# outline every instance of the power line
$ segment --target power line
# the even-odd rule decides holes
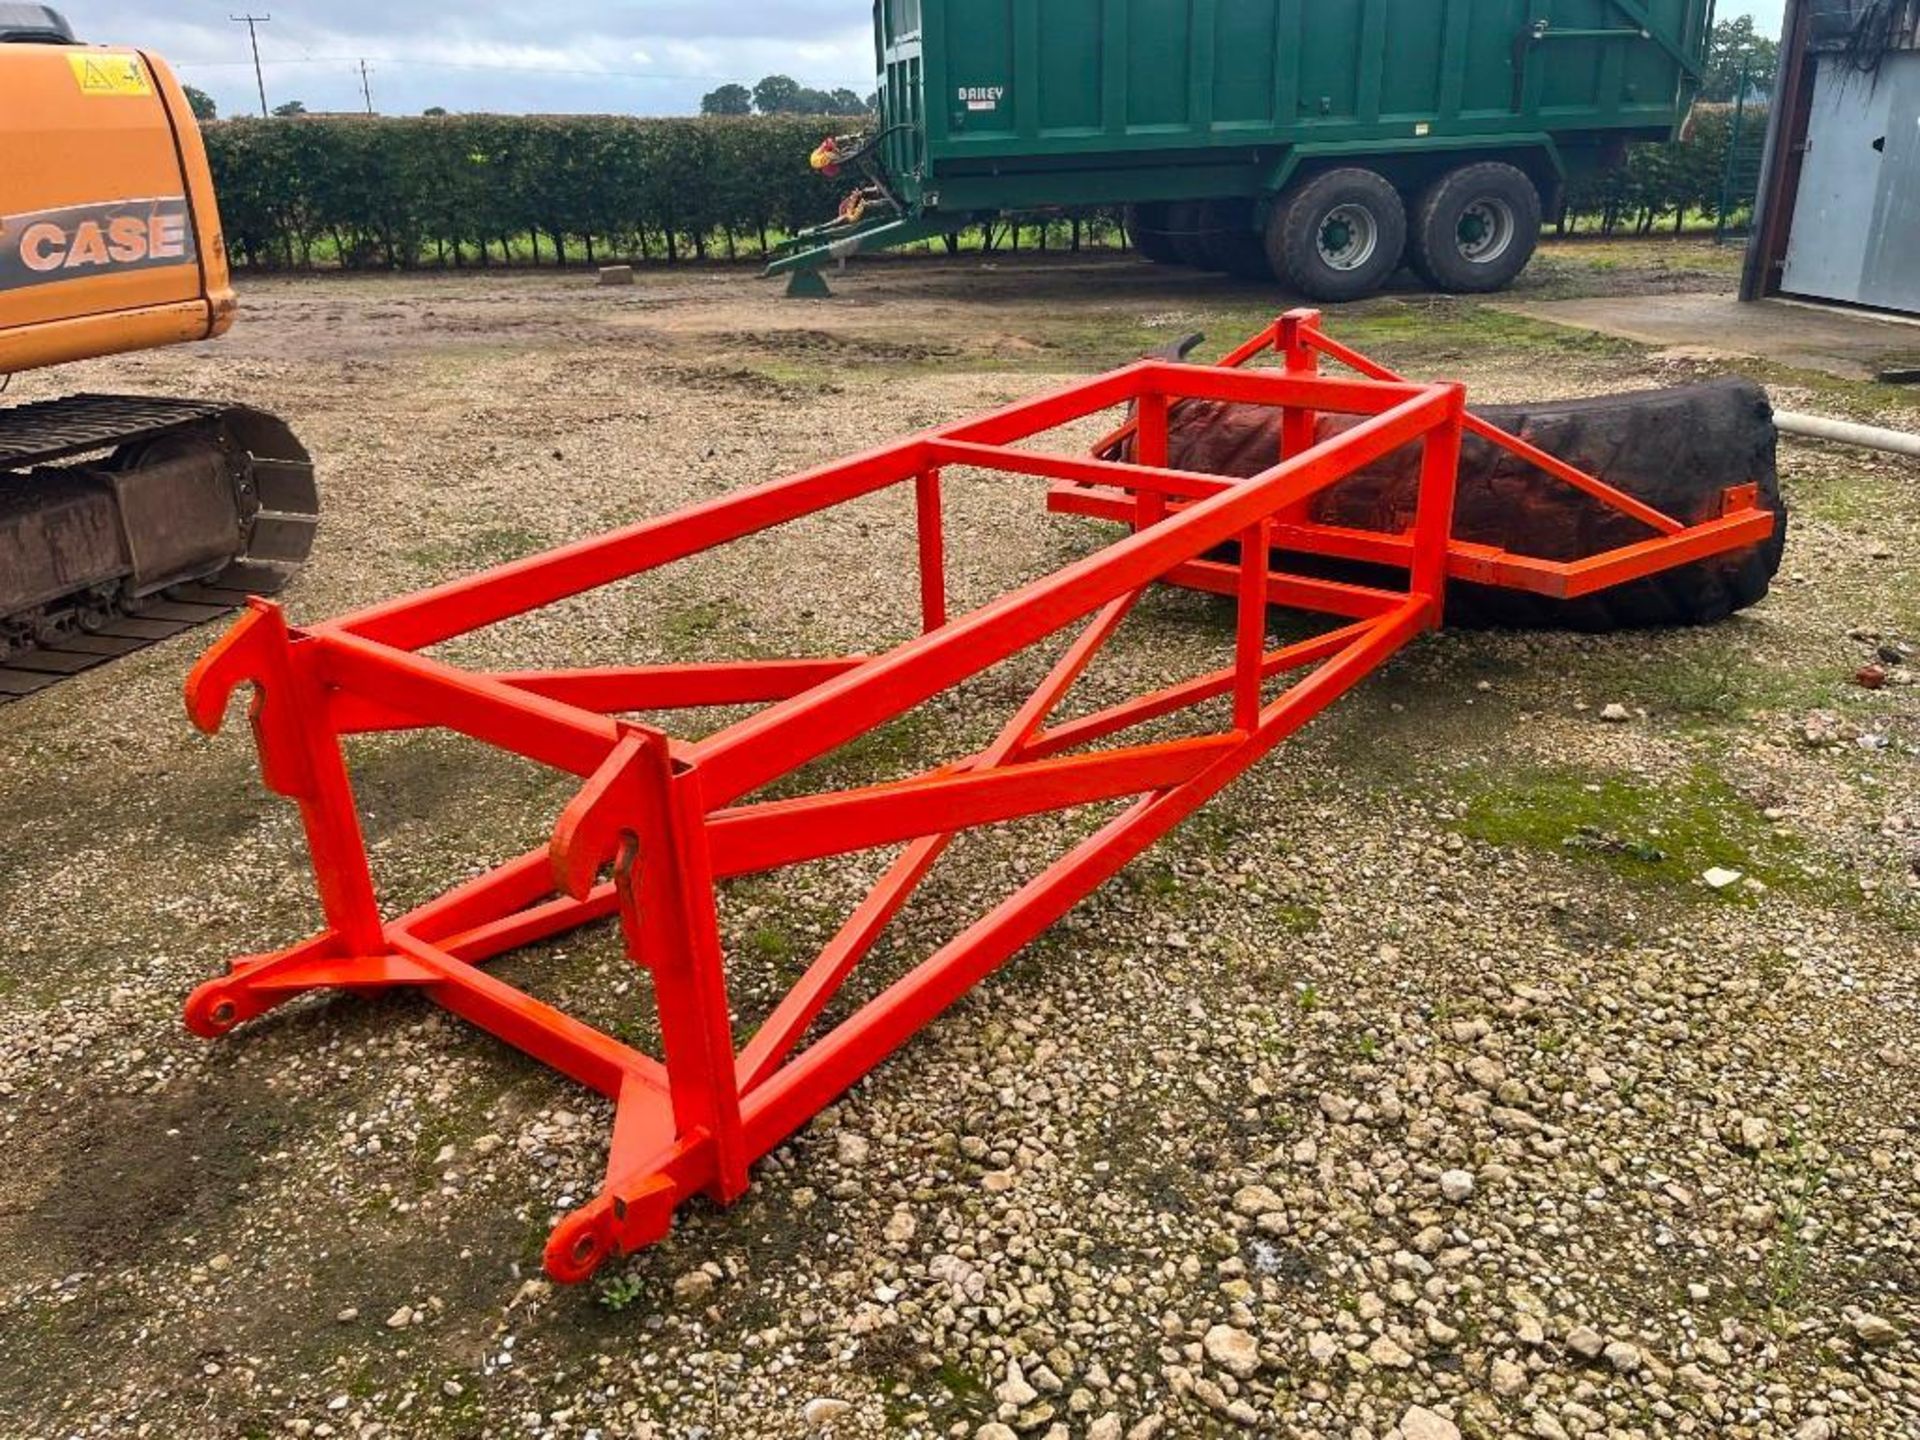
[[[256,16],[249,13],[239,16],[229,16],[232,23],[244,23],[248,28],[252,52],[252,63],[255,70],[262,118],[268,118],[269,114],[257,36],[257,24],[271,22],[271,15]]]
[[[590,79],[623,79],[669,81],[725,81],[730,77],[714,74],[607,70],[581,66],[544,66],[494,62],[456,62],[436,60],[429,66],[418,68],[490,71],[537,74],[567,75]],[[276,59],[264,62],[268,69],[307,65],[358,64],[363,57],[342,55]],[[176,69],[230,68],[251,63],[247,61],[175,60]],[[398,63],[392,56],[365,56],[369,62]]]

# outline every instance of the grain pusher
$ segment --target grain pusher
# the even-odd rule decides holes
[[[675,1208],[697,1192],[730,1203],[747,1189],[749,1168],[954,1001],[1236,776],[1423,631],[1441,624],[1449,579],[1572,597],[1769,542],[1777,523],[1749,486],[1729,489],[1710,518],[1685,524],[1467,415],[1462,386],[1393,379],[1322,334],[1313,311],[1284,315],[1214,366],[1150,359],[830,464],[316,625],[296,627],[262,600],[199,662],[187,686],[193,722],[213,732],[238,686],[253,686],[252,719],[267,785],[299,803],[326,928],[291,948],[241,959],[189,998],[187,1025],[212,1038],[309,991],[411,988],[615,1103],[605,1187],[558,1222],[545,1249],[548,1273],[567,1282],[665,1235]],[[422,654],[428,646],[894,486],[910,489],[917,519],[920,635],[879,654],[476,673]],[[341,741],[352,735],[432,726],[446,728],[580,778],[545,844],[395,919],[381,914]],[[1116,803],[1125,807],[824,1034],[811,1033],[840,988],[958,833],[1049,812]],[[745,1044],[733,1030],[717,909],[719,882],[865,849],[902,846],[882,878]],[[942,472],[991,470],[1053,482],[1055,501],[1116,514],[1132,528],[1114,542],[964,614],[948,614]],[[1081,621],[1082,626],[984,749],[898,780],[766,799],[760,792],[818,758]],[[1456,539],[1452,525],[1463,436],[1471,429],[1641,526],[1645,538],[1573,560],[1539,560]],[[1155,582],[1229,594],[1237,616],[1232,664],[1120,702],[1057,718],[1076,682]],[[490,975],[485,962],[519,947],[615,916],[631,959],[650,975],[664,1053],[657,1059]],[[1194,402],[1268,407],[1280,417],[1276,454],[1247,479],[1169,465],[1169,409]],[[1416,498],[1404,530],[1371,532],[1312,519],[1312,500],[1409,446],[1418,451]],[[1020,448],[1023,443],[1122,405],[1133,407],[1119,459]],[[760,705],[696,741],[624,717],[639,712]],[[1398,576],[1390,585],[1306,573],[1278,556],[1364,561]],[[1270,647],[1271,606],[1330,617],[1322,634]],[[1192,734],[1128,742],[1134,727],[1186,717]],[[1320,373],[1322,353],[1372,372],[1357,378]],[[1325,415],[1352,422],[1322,435]]]

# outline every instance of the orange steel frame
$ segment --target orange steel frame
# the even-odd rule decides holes
[[[1746,492],[1730,493],[1724,518],[1686,527],[1468,415],[1460,385],[1407,383],[1331,341],[1308,311],[1287,313],[1213,367],[1150,360],[799,474],[314,626],[290,627],[278,607],[260,600],[197,664],[186,687],[193,722],[212,733],[238,686],[253,686],[252,718],[266,784],[300,806],[326,928],[291,948],[239,959],[187,1001],[188,1027],[212,1038],[307,991],[410,988],[616,1103],[605,1187],[552,1230],[544,1264],[562,1282],[664,1236],[675,1208],[696,1192],[730,1203],[748,1187],[748,1168],[1076,903],[1417,634],[1440,624],[1449,576],[1573,595],[1766,538],[1774,521]],[[911,484],[916,503],[922,634],[878,655],[474,674],[418,652],[447,639],[888,487]],[[581,778],[544,846],[393,919],[382,916],[341,742],[349,734],[443,726]],[[826,1033],[805,1044],[824,1008],[960,831],[1116,799],[1126,808]],[[717,881],[857,850],[897,845],[898,858],[746,1043],[733,1034],[716,906]],[[1053,505],[1123,516],[1133,534],[961,616],[947,614],[940,476],[945,467],[978,467],[1053,480]],[[771,782],[1083,619],[1045,678],[983,751],[901,780],[779,799],[753,798]],[[1567,565],[1490,552],[1450,538],[1461,436],[1472,429],[1648,524],[1650,540]],[[1149,584],[1160,581],[1226,592],[1238,602],[1233,664],[1065,721],[1055,711]],[[664,1053],[654,1058],[505,983],[482,967],[500,953],[615,915],[631,958],[651,974]],[[1184,397],[1280,407],[1283,451],[1268,470],[1243,481],[1167,468],[1167,408]],[[1410,443],[1423,445],[1416,519],[1404,535],[1332,529],[1301,518],[1315,493]],[[1127,403],[1135,460],[1107,460],[1017,448],[1014,443]],[[1405,589],[1334,582],[1275,569],[1276,547],[1398,564]],[[750,703],[764,707],[693,742],[618,715]],[[1228,700],[1228,724],[1179,739],[1096,744],[1215,699]],[[1269,649],[1266,612],[1274,604],[1330,614],[1342,623],[1313,638]],[[1349,430],[1315,442],[1320,412],[1362,416]],[[1317,373],[1320,353],[1360,371],[1358,380]],[[1237,563],[1204,558],[1237,540]],[[1245,366],[1277,351],[1280,369]]]

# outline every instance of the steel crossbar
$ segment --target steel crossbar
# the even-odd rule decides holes
[[[1757,544],[1773,534],[1774,514],[1758,504],[1756,487],[1742,485],[1725,492],[1722,515],[1690,526],[1469,411],[1463,417],[1463,429],[1648,528],[1650,539],[1573,561],[1552,561],[1448,536],[1446,578],[1521,590],[1556,599],[1573,599],[1716,554]],[[1317,375],[1321,357],[1335,360],[1368,379],[1400,383],[1403,377],[1325,334],[1317,310],[1297,310],[1286,314],[1215,362],[1215,368],[1235,370],[1264,355],[1278,352],[1289,375]],[[1139,487],[1126,476],[1127,463],[1100,459],[1139,437],[1141,417],[1135,416],[1099,440],[1084,468],[1058,471],[1048,499],[1049,510],[1133,524],[1140,516]],[[1392,534],[1309,521],[1301,506],[1273,525],[1272,542],[1282,550],[1334,559],[1406,568],[1413,552],[1413,532]],[[1280,450],[1293,454],[1314,443],[1314,416],[1297,406],[1283,415]],[[1191,571],[1173,581],[1216,590],[1223,583],[1217,574]],[[1231,480],[1212,475],[1194,489],[1202,495]]]
[[[796,475],[316,625],[291,627],[279,607],[261,600],[197,664],[187,686],[191,718],[211,733],[245,685],[266,784],[300,806],[325,928],[295,946],[238,960],[188,999],[187,1025],[215,1037],[309,991],[411,989],[611,1100],[616,1107],[604,1188],[558,1223],[545,1250],[547,1271],[567,1282],[664,1235],[675,1208],[697,1192],[730,1203],[746,1189],[750,1165],[1199,805],[1420,633],[1441,623],[1448,577],[1576,593],[1763,538],[1772,517],[1732,497],[1725,519],[1693,528],[1648,513],[1653,539],[1605,556],[1553,564],[1461,544],[1450,533],[1462,434],[1490,430],[1467,414],[1460,386],[1409,383],[1328,340],[1311,312],[1288,313],[1212,367],[1148,360]],[[418,654],[430,645],[896,485],[913,491],[921,634],[875,654],[484,673]],[[343,746],[349,736],[441,726],[579,778],[546,844],[395,918],[381,913]],[[959,833],[1034,816],[1118,802],[1120,812],[822,1035],[821,1016]],[[899,846],[882,877],[749,1038],[734,1034],[717,909],[721,882],[835,855]],[[1048,479],[1052,506],[1126,520],[1130,534],[963,615],[948,614],[941,476],[954,466]],[[767,799],[760,792],[834,749],[1078,624],[1045,676],[985,748],[902,779]],[[1236,620],[1231,664],[1085,714],[1057,718],[1072,690],[1153,583],[1188,585],[1233,597]],[[629,956],[651,976],[663,1054],[652,1057],[487,973],[489,959],[609,917],[618,919]],[[1271,405],[1283,411],[1281,454],[1250,480],[1168,469],[1167,406],[1192,397]],[[1419,497],[1411,529],[1394,535],[1316,525],[1303,518],[1312,496],[1408,444],[1421,447]],[[1118,404],[1134,407],[1135,460],[1121,462],[1014,447]],[[1340,583],[1274,569],[1276,548],[1392,563],[1407,573],[1401,589]],[[762,708],[691,741],[630,718],[637,713],[751,705]],[[1340,618],[1325,634],[1269,649],[1268,611],[1280,604]],[[1633,514],[1636,503],[1556,461],[1542,468]],[[1141,726],[1183,715],[1197,728],[1174,738],[1124,738]],[[1316,442],[1314,420],[1327,411],[1361,417],[1348,429]],[[1347,362],[1359,379],[1318,374],[1321,354]],[[1197,706],[1227,700],[1229,720],[1209,726]]]

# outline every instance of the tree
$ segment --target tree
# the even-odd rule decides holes
[[[1742,16],[1715,24],[1712,32],[1707,66],[1699,98],[1706,101],[1729,102],[1737,98],[1744,73],[1754,87],[1764,91],[1771,89],[1778,63],[1778,45],[1775,40],[1756,34],[1751,16]]]
[[[207,122],[217,119],[217,106],[212,97],[205,92],[191,85],[183,87],[190,110],[197,122]]]
[[[444,117],[449,113],[445,107],[436,105],[425,108],[422,113],[425,117]]]
[[[772,75],[762,79],[750,92],[751,103],[763,115],[781,114],[855,116],[872,113],[874,100],[863,100],[857,92],[843,87],[830,91],[804,86],[784,75]],[[703,113],[748,113],[746,103],[750,93],[740,86],[725,86],[707,96],[702,105]],[[738,90],[739,110],[717,110],[712,102]]]
[[[784,75],[769,75],[760,80],[752,89],[753,104],[762,115],[793,113],[798,111],[802,89],[796,81]]]
[[[290,100],[273,108],[272,114],[276,117],[283,118],[292,118],[307,115],[307,107],[300,100]]]
[[[739,83],[728,83],[704,95],[701,102],[701,113],[708,115],[744,115],[752,113],[755,93]]]

